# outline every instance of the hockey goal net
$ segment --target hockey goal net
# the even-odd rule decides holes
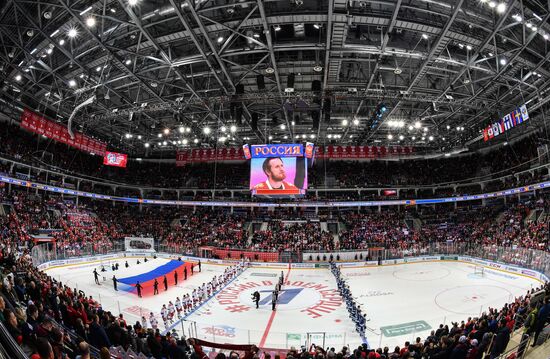
[[[484,276],[484,267],[480,266],[474,266],[474,274],[480,276]]]

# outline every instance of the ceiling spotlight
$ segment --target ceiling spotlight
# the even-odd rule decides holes
[[[448,125],[446,127],[448,131],[450,129],[450,125]]]
[[[258,38],[260,38],[260,34],[255,32],[254,34],[253,32],[253,37],[257,39]]]
[[[428,130],[427,126],[426,128],[425,126],[423,129],[424,132],[427,132]]]
[[[69,80],[68,85],[71,87],[75,87],[76,85],[76,81],[74,79],[70,79],[72,80]]]
[[[355,126],[359,125],[359,120],[358,119],[354,119],[353,121],[353,125],[355,125]]]
[[[267,74],[271,74],[274,73],[275,69],[274,71],[274,68],[270,67],[267,67],[265,70],[265,71]]]
[[[415,128],[411,125],[409,125],[408,128],[409,131],[411,131]]]
[[[286,129],[286,125],[285,124],[281,124],[280,127],[281,130],[285,130]]]
[[[53,53],[53,49],[51,48],[50,48],[46,50],[46,53],[49,55]]]
[[[167,145],[167,141],[163,141],[162,145],[163,144],[165,147]]]
[[[404,138],[404,136],[403,135],[399,135],[399,140],[403,140]]]
[[[34,31],[31,29],[32,30],[28,30],[26,33],[28,37],[32,37],[34,35]]]
[[[145,143],[144,146],[145,148],[149,148],[150,146],[150,144],[149,143]]]
[[[456,130],[459,131],[460,131],[460,127],[456,127]]]
[[[434,137],[432,136],[430,136],[428,137],[429,141],[433,141]]]
[[[96,72],[100,72],[101,70],[101,66],[97,66],[99,67],[96,67]]]
[[[269,140],[272,140],[273,138],[272,134],[271,136],[270,134],[268,137]]]
[[[516,14],[511,17],[518,22],[521,22],[522,20],[522,16],[520,14]]]
[[[235,125],[231,125],[230,127],[230,131],[231,133],[235,133],[237,131],[237,127]]]
[[[505,12],[506,10],[506,4],[504,3],[499,3],[496,8],[497,12],[501,14]]]
[[[162,142],[158,142],[158,146],[161,146],[162,144]]]
[[[110,8],[111,13],[116,13],[116,9],[114,8]]]
[[[473,50],[472,49],[472,46],[470,45],[466,45],[466,49],[469,51]]]
[[[160,133],[156,136],[159,138],[162,138],[162,133]]]
[[[86,19],[86,25],[91,28],[92,26],[93,28],[96,24],[96,21],[94,17],[91,16]]]
[[[463,49],[464,47],[465,46],[461,43],[458,44],[458,45],[460,49]]]
[[[490,8],[495,8],[497,5],[495,1],[490,1],[488,4]]]
[[[275,25],[274,28],[274,30],[278,32],[279,31],[281,30],[281,26],[279,25]]]
[[[331,136],[333,135],[329,134],[328,133],[327,138],[331,139],[333,137]]]
[[[502,65],[506,65],[507,61],[506,58],[501,58],[500,60],[500,64]]]
[[[413,137],[411,138],[413,141],[417,139],[416,138],[415,136],[411,136]]]
[[[219,44],[223,42],[224,41],[224,37],[222,36],[218,36],[217,41]]]
[[[168,135],[170,133],[170,129],[169,128],[165,128],[163,132],[164,132],[165,135]]]
[[[286,139],[284,140],[288,139],[288,137],[286,134],[284,137],[283,135],[283,139]]]
[[[426,40],[428,39],[428,35],[424,33],[423,35],[422,33],[422,38]]]
[[[139,134],[137,137],[138,140],[141,140],[142,138],[141,134],[140,136]]]
[[[185,132],[185,128],[182,126],[181,125],[178,129],[178,130],[180,133],[184,133]]]
[[[130,65],[132,61],[129,59],[128,58],[125,62],[126,65]]]
[[[204,127],[203,129],[203,133],[207,135],[211,133],[211,129],[208,127]]]
[[[133,6],[137,5],[138,1],[139,0],[128,0],[128,4],[131,6]]]
[[[78,35],[78,31],[74,28],[70,28],[67,34],[70,38],[74,38]]]
[[[418,129],[419,128],[421,127],[421,123],[418,121],[417,120],[414,124],[414,127]]]
[[[549,35],[545,33],[544,35],[543,33],[543,37],[546,41],[547,40],[549,39]]]
[[[186,127],[186,133],[190,133],[191,132],[191,128],[190,127]]]
[[[196,145],[199,141],[196,137],[193,141]]]
[[[129,133],[126,133],[125,136],[126,139],[129,139],[133,136]]]
[[[342,120],[342,126],[348,126],[348,121],[349,120],[346,119]]]
[[[224,126],[223,126],[220,128],[221,132],[226,132],[227,130],[228,129]]]
[[[313,25],[315,29],[320,29],[321,25],[319,24],[315,24]]]
[[[187,139],[183,139],[182,142],[183,145],[187,145],[188,144],[188,140]]]
[[[17,81],[21,81],[22,77],[19,73],[18,75],[15,76],[15,80]]]
[[[321,65],[317,64],[313,67],[313,70],[316,72],[320,72],[324,69],[323,68]]]
[[[533,31],[537,31],[539,29],[535,26],[534,26],[530,29]]]
[[[47,11],[43,13],[44,18],[47,19],[51,19],[52,15],[53,14],[49,11]]]
[[[393,138],[393,135],[392,134],[388,134],[387,138],[390,140],[394,139]]]

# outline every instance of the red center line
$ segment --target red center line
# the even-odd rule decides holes
[[[276,314],[276,310],[275,310],[273,311],[272,311],[269,319],[258,347],[261,348],[263,347],[265,343],[271,327],[275,316]],[[290,264],[286,275],[284,280],[285,284],[288,280],[288,279],[291,269]]]

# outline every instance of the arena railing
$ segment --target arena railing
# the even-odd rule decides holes
[[[521,164],[504,170],[466,179],[429,184],[410,185],[382,184],[376,187],[344,188],[340,187],[336,188],[331,188],[324,186],[310,187],[310,190],[323,192],[332,191],[370,191],[389,188],[403,190],[412,190],[416,189],[421,190],[431,189],[450,188],[458,186],[481,185],[488,182],[503,181],[511,177],[516,177],[526,173],[533,173],[538,170],[545,169],[550,173],[550,163],[539,165],[533,165],[540,159],[537,157]],[[187,191],[216,192],[230,191],[243,192],[250,192],[245,188],[205,188],[193,187],[181,188],[159,187],[124,183],[78,173],[68,172],[51,165],[41,162],[39,163],[49,168],[37,168],[35,164],[29,164],[21,162],[4,154],[0,157],[0,161],[8,162],[18,166],[26,168],[30,171],[45,172],[64,178],[71,178],[79,182],[89,182],[95,185],[128,189],[140,191]],[[508,174],[503,174],[518,169],[522,169],[517,172]],[[520,168],[530,165],[526,170]]]

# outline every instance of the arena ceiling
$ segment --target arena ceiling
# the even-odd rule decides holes
[[[4,112],[27,106],[65,124],[76,106],[94,95],[96,100],[76,114],[72,127],[110,143],[112,148],[136,154],[195,146],[212,146],[309,140],[316,143],[403,145],[435,149],[460,147],[480,137],[479,130],[493,119],[526,102],[531,113],[542,112],[549,98],[546,92],[550,79],[549,4],[533,0],[402,0],[380,1],[344,0],[129,0],[78,1],[62,0],[39,1],[5,0],[0,7],[0,99]]]

